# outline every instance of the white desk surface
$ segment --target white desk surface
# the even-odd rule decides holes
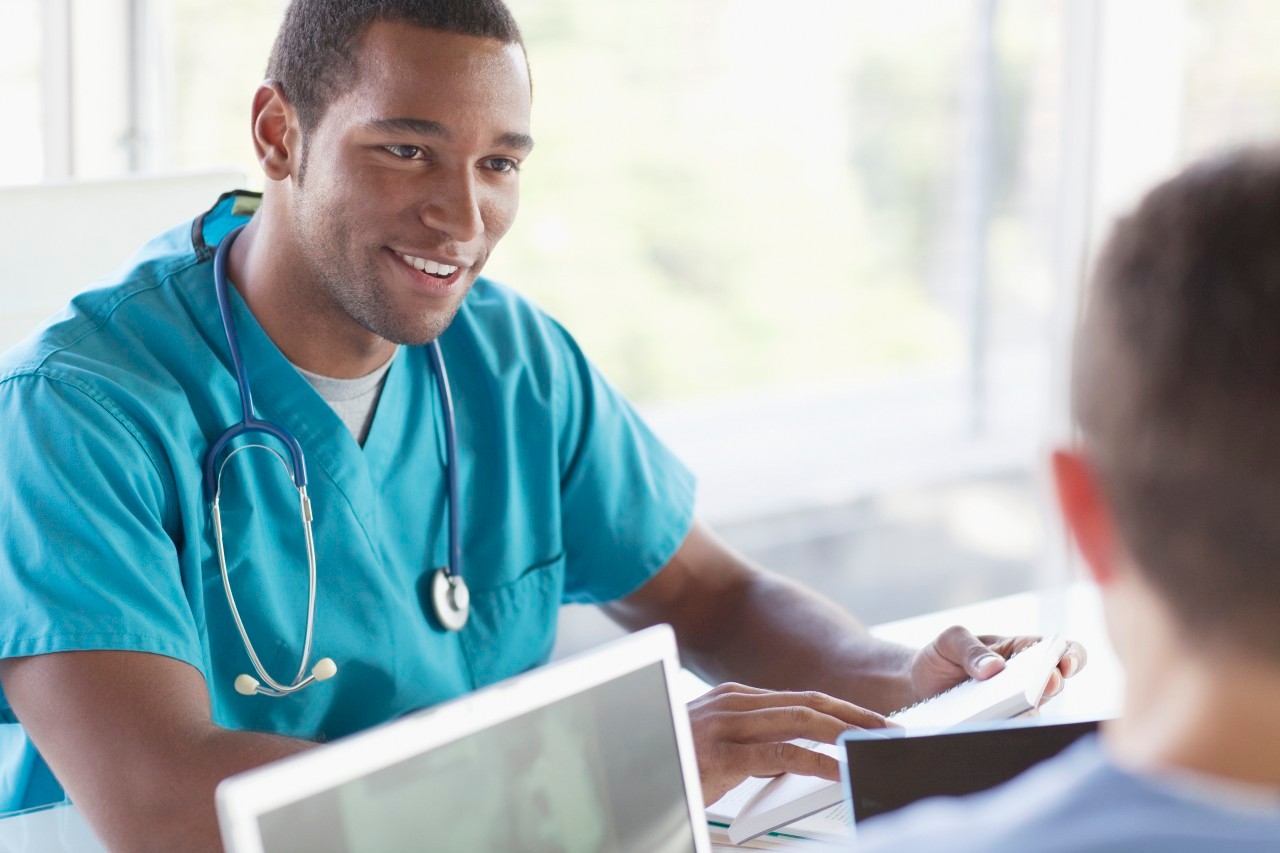
[[[1041,713],[1046,718],[1103,718],[1118,715],[1123,682],[1119,664],[1107,639],[1095,587],[1082,583],[1055,590],[1021,593],[889,623],[872,628],[873,635],[915,647],[928,642],[949,626],[958,624],[982,634],[1042,634],[1061,633],[1084,644],[1089,654],[1088,666],[1070,681],[1062,694],[1044,706]],[[0,853],[106,853],[76,808],[66,805],[0,819]],[[801,844],[780,846],[773,849],[816,850],[818,845]],[[718,850],[738,850],[743,848],[714,846]]]
[[[77,808],[73,806],[55,806],[37,811],[22,813],[0,820],[0,853],[105,853],[106,848],[99,842]]]

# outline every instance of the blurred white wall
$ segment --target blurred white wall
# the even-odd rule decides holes
[[[244,175],[232,169],[199,173],[61,182],[0,188],[0,287],[4,307],[0,314],[0,352],[8,348],[45,319],[63,308],[70,298],[125,262],[141,245],[155,235],[209,208],[221,193],[242,186]]]

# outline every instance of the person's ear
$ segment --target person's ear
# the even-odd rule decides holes
[[[302,152],[302,134],[296,110],[286,97],[279,83],[269,80],[259,85],[252,102],[252,131],[256,155],[267,178],[274,181],[279,181],[296,176],[300,165]]]
[[[1071,532],[1095,582],[1100,586],[1106,586],[1115,579],[1118,559],[1118,544],[1112,517],[1094,470],[1082,454],[1075,450],[1059,449],[1052,454],[1052,468],[1060,510],[1068,528]]]

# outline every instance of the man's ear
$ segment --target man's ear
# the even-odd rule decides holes
[[[1052,468],[1061,513],[1073,536],[1095,582],[1100,586],[1106,586],[1115,579],[1118,559],[1118,543],[1111,514],[1094,471],[1084,456],[1075,450],[1059,449],[1052,454]]]
[[[271,79],[261,83],[255,93],[252,104],[252,131],[256,155],[267,178],[274,181],[279,181],[296,176],[300,165],[302,152],[302,134],[296,110],[286,97],[280,84]]]

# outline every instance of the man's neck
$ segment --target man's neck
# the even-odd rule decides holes
[[[307,286],[297,278],[307,274],[288,227],[281,227],[282,220],[287,223],[289,212],[268,191],[260,208],[233,245],[228,260],[229,278],[265,332],[292,363],[312,373],[335,378],[355,378],[366,376],[387,362],[395,351],[395,345],[360,327],[336,305],[316,305],[316,288]]]
[[[1121,764],[1146,773],[1182,769],[1213,777],[1280,790],[1280,664],[1250,656],[1200,650],[1148,656],[1141,665],[1129,667],[1124,716],[1106,727],[1108,748]]]

